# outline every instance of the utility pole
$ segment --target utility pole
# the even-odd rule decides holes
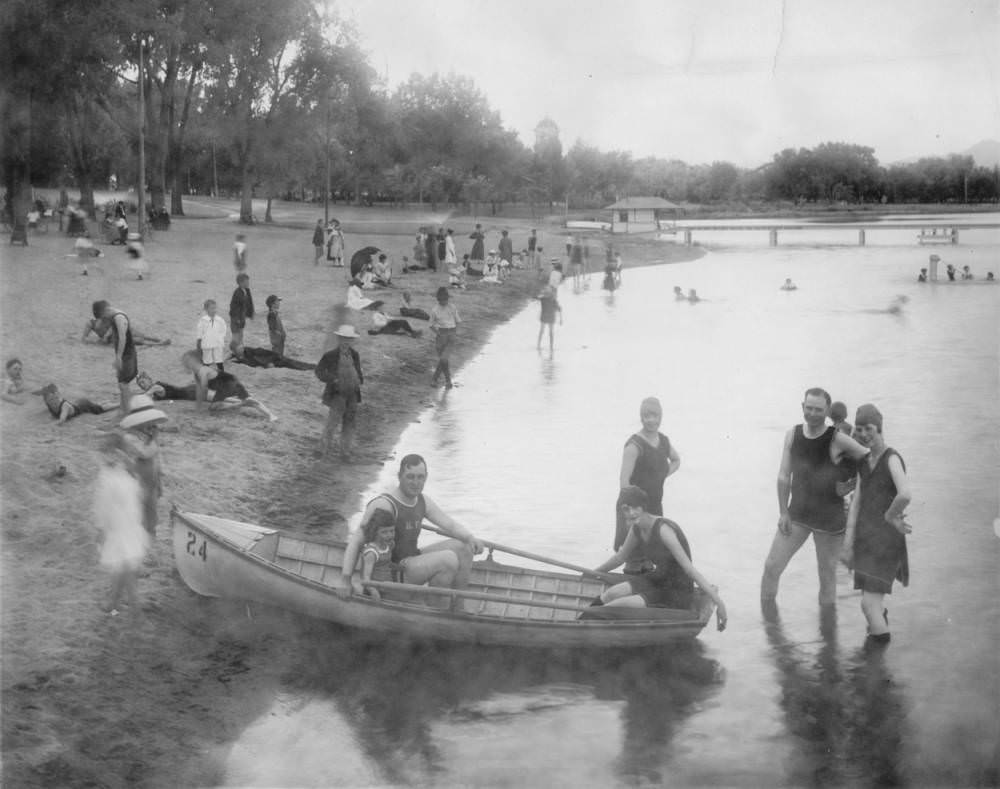
[[[145,202],[145,163],[144,140],[145,118],[144,83],[144,39],[140,35],[139,42],[138,81],[138,96],[139,116],[138,123],[139,135],[138,158],[138,234],[144,238],[146,209]]]
[[[331,113],[331,102],[330,91],[328,88],[327,92],[325,138],[325,174],[324,197],[324,229],[329,225],[329,200],[331,185],[330,139]]]

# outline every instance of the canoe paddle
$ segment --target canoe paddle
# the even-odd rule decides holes
[[[622,577],[607,573],[600,573],[588,568],[526,551],[477,538],[492,554],[494,550],[566,569],[599,579],[608,583],[615,584],[622,582]],[[452,534],[431,525],[424,523],[421,527],[446,537],[455,538]]]

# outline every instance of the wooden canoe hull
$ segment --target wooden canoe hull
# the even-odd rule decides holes
[[[699,592],[697,610],[648,609],[655,620],[579,620],[573,611],[544,607],[545,599],[583,606],[605,586],[600,582],[575,575],[532,570],[487,561],[474,563],[472,587],[480,591],[510,595],[510,603],[467,601],[477,610],[458,612],[436,609],[420,602],[378,601],[365,597],[340,598],[331,586],[340,572],[344,543],[310,539],[246,523],[175,510],[172,514],[174,555],[179,574],[191,589],[201,595],[258,602],[354,628],[423,640],[437,640],[476,644],[548,648],[613,648],[651,646],[692,639],[704,628],[714,608],[708,596]],[[518,605],[518,599],[533,601],[527,605]]]

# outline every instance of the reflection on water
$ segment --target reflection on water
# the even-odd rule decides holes
[[[789,733],[798,740],[795,756],[786,767],[786,781],[793,785],[860,785],[896,786],[908,783],[902,749],[907,723],[905,688],[895,682],[886,664],[886,647],[851,646],[843,650],[838,642],[837,613],[833,608],[821,610],[818,625],[819,642],[795,643],[786,636],[776,605],[765,611],[765,628],[780,686],[779,703],[785,713]]]
[[[662,782],[674,732],[723,684],[721,668],[697,643],[670,649],[578,653],[376,642],[359,643],[335,627],[321,637],[300,646],[295,664],[289,668],[286,692],[270,713],[247,731],[227,761],[227,784],[332,785],[606,785]],[[606,740],[603,764],[594,765],[592,755],[595,719],[605,731],[618,718],[623,734]],[[288,744],[305,740],[303,753],[289,752]]]
[[[731,618],[726,633],[705,630],[687,655],[593,658],[523,655],[491,650],[351,645],[338,635],[313,646],[291,691],[306,716],[317,699],[329,704],[327,739],[342,756],[327,772],[331,784],[345,764],[363,763],[368,780],[349,773],[342,783],[417,782],[469,785],[782,785],[907,783],[970,785],[996,782],[996,744],[999,740],[1000,542],[993,534],[1000,460],[999,285],[948,283],[917,285],[915,276],[932,249],[917,247],[910,231],[871,232],[868,246],[765,246],[729,246],[694,262],[626,272],[623,285],[610,299],[595,276],[590,290],[562,286],[563,325],[556,325],[555,351],[537,351],[538,307],[531,305],[498,330],[479,357],[459,372],[460,387],[446,394],[404,434],[394,454],[419,452],[428,458],[428,494],[446,511],[487,539],[592,567],[610,554],[622,445],[637,428],[640,399],[657,394],[664,406],[663,429],[682,456],[681,470],[665,484],[665,512],[685,528],[697,567],[720,588]],[[910,508],[912,585],[895,589],[891,603],[893,642],[883,654],[863,653],[865,625],[847,571],[840,570],[837,621],[818,619],[815,557],[807,545],[793,559],[780,582],[781,620],[762,624],[758,601],[760,572],[778,518],[774,487],[783,434],[800,416],[802,391],[822,385],[851,409],[871,400],[884,412],[887,441],[905,457],[914,498]],[[1000,239],[995,231],[962,231],[962,245],[932,250],[959,268],[1000,271]],[[298,726],[284,708],[246,733],[267,745],[257,728]],[[365,497],[394,483],[396,467],[390,462]],[[706,299],[696,307],[672,298],[675,284]],[[898,315],[884,311],[901,292],[910,300]],[[793,293],[778,290],[788,276],[799,286]]]

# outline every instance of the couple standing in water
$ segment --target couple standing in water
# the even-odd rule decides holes
[[[869,638],[876,643],[888,643],[890,636],[885,599],[896,579],[907,585],[909,576],[905,535],[912,531],[903,514],[911,498],[902,457],[884,441],[882,413],[872,404],[863,405],[857,410],[853,439],[827,422],[831,406],[831,396],[821,388],[807,389],[802,405],[804,422],[786,433],[777,483],[779,511],[778,528],[765,564],[761,585],[761,600],[766,614],[776,611],[775,601],[780,577],[793,555],[813,536],[820,584],[819,603],[829,609],[836,603],[836,567],[839,559],[854,571],[854,588],[862,592],[861,607],[867,622]],[[845,509],[844,483],[857,479],[849,507]]]

